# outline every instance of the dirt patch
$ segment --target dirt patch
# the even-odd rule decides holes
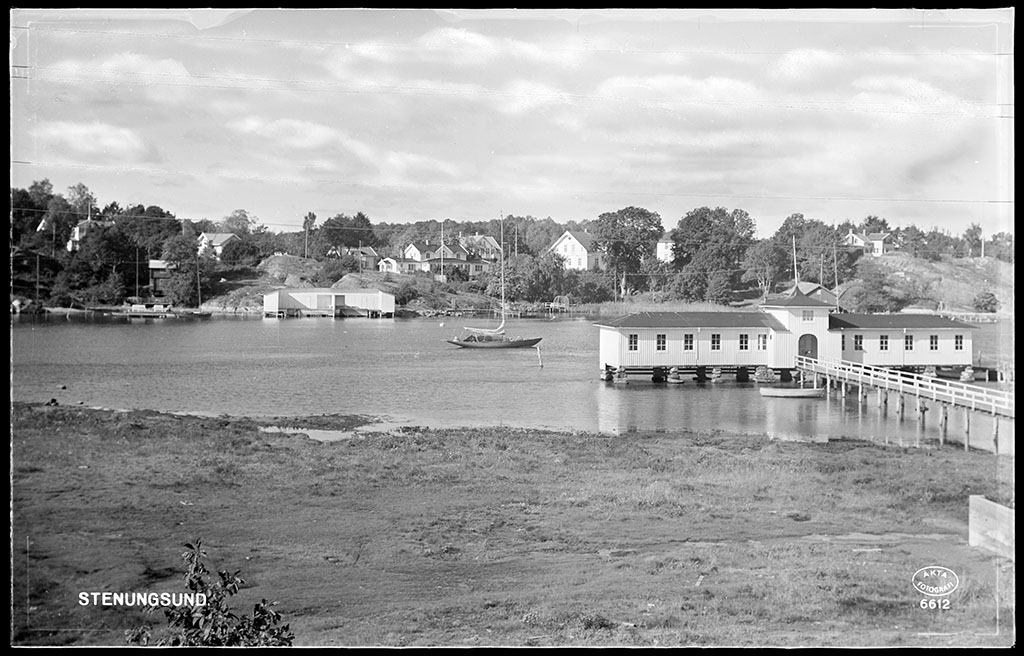
[[[17,404],[12,407],[12,557],[13,571],[12,645],[123,645],[123,631],[148,621],[160,630],[163,619],[134,608],[80,606],[76,595],[91,591],[183,592],[178,557],[183,543],[201,536],[213,567],[240,571],[247,583],[236,600],[241,612],[261,598],[276,600],[299,645],[392,646],[725,646],[1005,646],[1014,643],[1014,565],[967,547],[967,495],[1005,488],[1013,466],[1000,457],[953,448],[903,449],[866,443],[821,445],[773,442],[754,436],[660,432],[614,436],[552,433],[508,428],[355,432],[351,439],[329,442],[264,430],[274,419],[216,418]],[[924,611],[910,581],[914,571],[937,564],[963,574],[949,611]],[[347,430],[365,424],[366,417],[326,416],[287,421],[312,429]]]

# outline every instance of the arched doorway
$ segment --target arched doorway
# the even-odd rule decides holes
[[[818,348],[817,337],[812,334],[804,334],[799,338],[798,345],[798,351],[799,355],[816,359],[818,356]]]

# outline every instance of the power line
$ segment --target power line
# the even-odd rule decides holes
[[[155,32],[108,31],[20,25],[12,25],[11,29],[39,32],[104,36],[174,39],[251,44],[303,45],[307,46],[349,48],[361,44],[345,41],[334,41],[221,36],[205,34],[174,34]],[[684,50],[668,49],[543,47],[544,52],[583,54],[657,55],[724,56],[748,55],[757,56],[780,56],[789,54],[790,50],[775,51],[771,50]],[[477,52],[479,48],[450,44],[433,46],[419,43],[400,44],[373,41],[372,46],[376,49],[423,51],[462,51]],[[882,57],[939,57],[949,59],[951,52],[838,51],[831,53],[841,57],[864,55],[876,59]],[[1012,52],[957,51],[955,57],[991,57],[1014,56]]]

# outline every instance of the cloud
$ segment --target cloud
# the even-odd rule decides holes
[[[297,150],[311,150],[320,149],[333,145],[342,145],[360,157],[372,157],[373,153],[372,149],[331,127],[308,121],[293,119],[280,119],[269,121],[253,116],[247,116],[228,122],[227,127],[236,132],[246,135],[257,135],[273,141],[276,145]]]
[[[132,85],[150,100],[163,103],[180,102],[188,97],[188,90],[182,87],[200,83],[193,77],[182,63],[172,58],[156,58],[129,52],[123,52],[110,55],[98,61],[76,60],[64,60],[41,69],[44,79],[52,77],[58,81],[74,84],[89,82],[102,82],[120,85]]]
[[[789,82],[798,81],[804,81],[810,78],[815,79],[832,71],[844,63],[848,58],[837,53],[821,49],[803,48],[789,51],[776,60],[769,70],[769,76],[775,79]]]
[[[32,132],[40,145],[68,159],[82,159],[99,164],[134,164],[159,160],[156,149],[150,145],[133,130],[99,122],[83,123],[57,121],[44,124]]]

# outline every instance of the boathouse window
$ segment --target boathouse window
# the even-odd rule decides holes
[[[959,351],[963,350],[963,335],[954,335],[954,348]]]
[[[938,350],[938,335],[929,335],[929,346],[930,350]]]
[[[666,334],[656,334],[656,351],[666,351]]]
[[[814,319],[814,310],[802,310],[802,320],[805,322],[812,322]]]
[[[758,334],[757,337],[757,347],[759,351],[767,351],[767,334]]]
[[[711,350],[721,350],[721,334],[712,334],[711,337],[711,347],[710,345]]]
[[[844,333],[841,337],[841,350],[844,351],[846,350],[846,336]]]
[[[638,348],[638,334],[628,334],[628,351],[636,351]]]
[[[863,351],[863,335],[854,335],[854,340],[853,349],[856,351]]]
[[[683,349],[686,351],[690,351],[694,350],[694,334],[684,334],[683,345]]]
[[[879,335],[879,347],[880,351],[887,351],[889,343],[889,335]]]
[[[739,350],[744,351],[749,350],[749,338],[748,334],[739,334]]]
[[[914,340],[913,335],[907,334],[904,338],[904,347],[906,351],[912,351],[914,347]]]

